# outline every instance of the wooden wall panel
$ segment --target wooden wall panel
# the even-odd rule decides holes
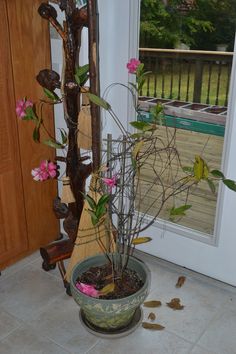
[[[13,81],[11,62],[10,42],[7,18],[6,1],[0,1],[0,41],[1,45],[0,56],[0,101],[1,105],[0,124],[0,214],[0,266],[7,263],[13,258],[22,253],[28,251],[28,243],[24,203],[20,159],[16,117],[15,112],[15,103]]]
[[[42,0],[11,0],[7,2],[8,17],[10,32],[12,63],[14,81],[15,99],[26,97],[33,101],[37,101],[43,97],[42,89],[36,82],[35,77],[41,69],[50,68],[50,52],[49,31],[48,22],[42,19],[38,14],[37,10]],[[47,181],[42,183],[33,181],[31,174],[32,168],[37,167],[42,159],[54,159],[54,150],[49,148],[42,144],[36,144],[32,139],[32,122],[18,121],[19,147],[21,162],[21,169],[23,185],[29,247],[30,250],[36,249],[40,246],[44,245],[50,241],[55,239],[59,230],[59,224],[54,215],[52,209],[52,202],[57,193],[57,186],[56,181]],[[51,134],[54,134],[53,111],[47,107],[44,111],[44,122]]]

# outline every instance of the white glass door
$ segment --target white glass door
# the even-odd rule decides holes
[[[151,236],[153,241],[144,245],[139,248],[148,253],[231,284],[236,286],[236,274],[234,270],[236,266],[235,252],[236,248],[236,220],[235,216],[236,204],[236,194],[222,186],[217,207],[215,228],[213,236],[209,238],[203,234],[189,228],[164,222],[158,223],[146,230],[145,236]],[[126,68],[126,64],[131,57],[138,57],[139,10],[139,0],[99,0],[100,26],[100,43],[101,83],[102,93],[109,84],[116,82],[127,83],[129,79]],[[228,178],[236,179],[236,165],[234,161],[236,154],[236,68],[234,62],[231,77],[231,83],[228,107],[228,112],[223,151],[223,171]],[[129,120],[134,120],[126,91],[114,91],[107,98],[127,127]],[[104,131],[115,131],[115,127],[108,118],[104,117]]]

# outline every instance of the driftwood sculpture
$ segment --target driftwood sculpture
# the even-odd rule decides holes
[[[45,69],[40,72],[37,77],[38,84],[52,91],[60,87],[63,98],[64,113],[68,131],[68,152],[66,157],[58,157],[57,159],[66,163],[66,175],[69,177],[71,189],[74,195],[75,201],[67,205],[61,202],[58,197],[54,202],[54,209],[56,217],[60,219],[64,219],[64,228],[70,239],[57,242],[40,249],[41,255],[43,259],[43,266],[44,270],[49,270],[54,268],[57,262],[64,280],[65,270],[63,260],[70,257],[73,247],[83,206],[83,194],[86,180],[89,175],[98,168],[100,161],[100,123],[99,108],[95,104],[91,103],[92,135],[92,163],[88,164],[83,163],[90,157],[82,156],[77,144],[77,137],[78,117],[80,110],[81,85],[76,82],[75,77],[76,66],[79,66],[79,55],[81,44],[81,35],[83,27],[88,27],[89,39],[89,67],[90,93],[99,95],[99,79],[97,75],[97,50],[98,46],[97,37],[97,21],[96,17],[97,9],[97,4],[96,0],[87,0],[87,6],[80,9],[76,6],[76,0],[53,0],[52,2],[58,4],[61,10],[65,15],[65,20],[63,26],[58,22],[56,9],[52,6],[46,3],[42,3],[38,10],[41,17],[49,21],[59,34],[63,41],[64,53],[64,71],[61,78],[58,73],[51,70]],[[67,282],[63,283],[67,288]]]

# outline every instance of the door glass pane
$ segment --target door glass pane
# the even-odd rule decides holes
[[[140,47],[139,55],[147,70],[153,72],[148,76],[139,98],[140,113],[137,119],[149,122],[153,120],[152,109],[157,104],[163,105],[164,113],[158,128],[155,133],[157,144],[164,141],[172,147],[177,148],[179,155],[173,152],[169,155],[153,156],[142,170],[143,188],[143,193],[140,197],[143,213],[147,210],[150,215],[155,215],[160,205],[160,198],[154,201],[164,184],[167,189],[177,180],[181,181],[185,177],[193,174],[194,165],[199,157],[205,160],[210,171],[221,168],[221,163],[225,129],[227,118],[228,94],[233,54],[236,14],[236,0],[221,1],[205,0],[141,0]],[[206,177],[198,186],[194,185],[187,191],[177,193],[168,199],[166,206],[159,215],[162,219],[167,220],[210,235],[214,235],[214,227],[217,201],[218,183],[214,181],[214,186],[208,182]],[[177,215],[170,217],[170,211],[172,207],[178,208],[187,203],[191,207],[184,217]],[[155,170],[163,171],[163,163],[166,167],[165,172],[161,172],[163,178],[161,183],[155,182]]]

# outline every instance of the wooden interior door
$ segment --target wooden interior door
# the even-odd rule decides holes
[[[20,252],[28,251],[28,241],[26,229],[26,222],[25,213],[21,171],[19,147],[17,128],[17,124],[15,112],[15,100],[11,62],[10,39],[8,30],[6,5],[5,1],[0,1],[0,12],[1,16],[0,27],[0,40],[1,44],[0,57],[0,98],[1,106],[0,129],[0,150],[1,154],[0,165],[0,259],[1,263],[5,263],[9,258],[13,258]]]
[[[52,203],[57,193],[57,186],[56,181],[36,182],[32,180],[31,170],[39,165],[40,161],[45,159],[54,161],[55,151],[42,144],[36,144],[32,138],[32,122],[20,121],[15,115],[15,100],[25,97],[35,102],[43,97],[42,88],[37,84],[35,77],[41,69],[50,68],[50,48],[48,23],[39,16],[37,10],[42,0],[0,0],[0,40],[1,44],[0,57],[0,102],[1,106],[0,125],[0,145],[1,149],[0,174],[0,270],[20,257],[35,250],[53,240],[57,237],[59,230],[59,224],[52,211]],[[54,135],[54,125],[52,108],[47,107],[43,112],[45,125],[50,133]]]

